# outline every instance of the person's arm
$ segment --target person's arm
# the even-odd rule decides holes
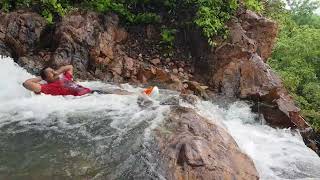
[[[43,79],[40,78],[33,78],[26,80],[23,84],[23,86],[27,89],[36,93],[40,93],[41,91],[41,86],[39,82]]]
[[[55,71],[56,75],[58,75],[62,74],[66,72],[69,72],[72,76],[73,74],[73,66],[71,65],[65,65],[67,66],[63,66],[59,68],[59,69]]]

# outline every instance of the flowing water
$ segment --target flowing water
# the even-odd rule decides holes
[[[153,104],[147,107],[142,107],[137,104],[140,89],[126,85],[120,87],[137,94],[125,96],[117,95],[101,95],[95,94],[82,97],[68,97],[41,95],[35,95],[25,90],[21,85],[24,80],[33,77],[9,58],[0,58],[0,179],[164,179],[161,172],[158,168],[158,162],[152,152],[152,129],[156,128],[163,120],[171,107],[158,103],[163,99],[169,96],[178,96],[175,92],[162,90],[159,97],[153,100]],[[215,103],[202,101],[195,106],[188,104],[181,105],[193,107],[202,115],[213,121],[229,131],[243,151],[252,158],[262,179],[320,179],[320,159],[315,153],[305,146],[299,134],[288,129],[275,129],[259,123],[259,117],[251,112],[248,104],[241,102],[236,102],[224,107],[219,106]],[[82,82],[81,84],[95,89],[116,88],[116,86],[99,82]]]

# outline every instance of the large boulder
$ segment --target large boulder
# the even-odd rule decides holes
[[[2,48],[5,44],[12,52],[12,55],[16,57],[20,57],[32,52],[36,49],[39,42],[42,30],[46,28],[46,23],[45,19],[38,14],[30,12],[21,11],[17,11],[8,14],[0,13],[0,45]]]
[[[238,14],[227,23],[230,33],[230,38],[215,48],[211,48],[207,46],[203,46],[202,50],[194,51],[195,55],[198,59],[196,65],[196,71],[203,71],[205,66],[207,72],[203,79],[209,82],[211,88],[227,97],[234,97],[251,100],[256,103],[253,109],[263,114],[268,123],[274,126],[281,127],[295,127],[302,130],[310,127],[299,114],[300,109],[296,107],[292,98],[288,93],[278,75],[265,63],[271,54],[273,45],[274,44],[278,29],[276,23],[257,14],[248,10],[239,10]],[[194,38],[193,43],[196,47],[198,43],[205,44],[201,38]]]
[[[117,23],[117,18],[112,16],[108,19],[103,16],[93,12],[74,12],[69,14],[62,18],[62,21],[56,24],[56,29],[54,33],[54,43],[56,46],[52,58],[52,62],[51,62],[53,66],[59,66],[68,64],[72,64],[75,68],[77,76],[83,79],[90,77],[89,70],[94,70],[93,65],[90,60],[90,53],[95,47],[101,37],[103,32],[109,29],[116,29]],[[113,44],[106,44],[107,48],[103,51],[107,51],[112,55],[113,49]],[[110,31],[110,32],[104,36],[109,36],[109,41],[113,41],[114,35],[114,31]]]
[[[156,129],[156,143],[158,146],[160,154],[160,160],[164,167],[161,168],[166,179],[207,180],[218,180],[216,179],[231,180],[237,179],[240,180],[254,180],[259,179],[258,174],[252,161],[246,154],[242,153],[234,140],[224,128],[205,118],[196,113],[193,109],[177,106],[172,106],[168,117],[162,125]]]
[[[36,73],[41,69],[48,59],[43,57],[39,56],[38,51],[43,47],[40,47],[41,41],[41,37],[43,32],[47,26],[46,20],[38,14],[32,12],[19,10],[19,11],[8,13],[0,13],[0,55],[9,56],[13,57],[20,65],[26,68],[29,72]]]

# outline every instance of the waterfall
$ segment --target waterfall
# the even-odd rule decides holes
[[[40,95],[36,95],[24,89],[22,83],[33,76],[15,64],[11,58],[0,58],[0,179],[42,179],[46,177],[56,177],[60,179],[70,178],[111,179],[128,179],[133,176],[149,179],[163,179],[162,173],[158,171],[156,158],[152,154],[152,130],[160,124],[166,116],[170,109],[170,105],[161,105],[160,100],[168,96],[178,96],[177,92],[161,90],[159,97],[153,100],[153,104],[148,107],[141,107],[137,102],[141,88],[131,86],[127,84],[120,85],[122,89],[137,93],[123,96],[110,94],[102,95],[94,94],[81,97]],[[201,101],[194,105],[183,103],[181,104],[195,109],[198,113],[229,131],[243,152],[249,155],[253,160],[261,179],[320,179],[320,158],[311,150],[305,146],[301,137],[298,132],[288,129],[276,129],[260,123],[259,117],[250,111],[250,106],[245,102],[235,102],[223,107],[213,102]],[[95,89],[112,88],[119,88],[115,85],[94,81],[96,82],[81,82],[82,85]]]

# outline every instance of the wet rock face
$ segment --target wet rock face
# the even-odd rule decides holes
[[[234,179],[251,180],[259,179],[258,174],[251,159],[246,154],[242,153],[236,143],[224,128],[220,127],[197,114],[194,110],[185,107],[173,106],[171,109],[170,115],[163,125],[156,129],[156,140],[160,150],[161,159],[165,165],[165,179],[192,179],[196,180],[201,179],[205,180],[210,179],[232,180]]]
[[[18,11],[7,14],[1,12],[0,14],[0,55],[9,56],[14,57],[20,65],[26,68],[30,72],[36,73],[43,65],[48,58],[49,57],[44,54],[39,55],[37,52],[41,43],[41,36],[43,31],[46,27],[46,21],[39,15],[35,13],[22,11]]]
[[[17,11],[18,12],[13,12],[9,14],[0,14],[0,44],[6,44],[7,48],[8,48],[7,52],[11,50],[14,56],[23,56],[30,52],[34,50],[39,42],[40,36],[43,29],[45,28],[46,24],[45,20],[40,16],[38,14],[29,12]]]
[[[78,78],[85,79],[95,76],[96,64],[106,65],[114,58],[113,53],[115,44],[116,32],[118,29],[118,20],[117,16],[110,14],[110,16],[103,16],[93,12],[75,12],[64,17],[60,23],[58,23],[54,35],[55,36],[54,43],[57,47],[53,53],[51,64],[55,66],[70,64],[74,65]]]

